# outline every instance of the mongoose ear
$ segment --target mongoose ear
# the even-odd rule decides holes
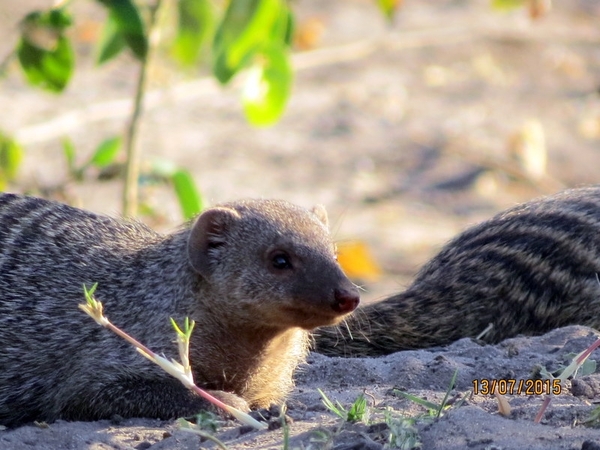
[[[327,212],[324,206],[320,204],[316,204],[312,209],[311,212],[316,215],[319,220],[327,227],[329,226],[328,217]]]
[[[191,265],[200,275],[207,277],[212,273],[211,260],[213,256],[211,251],[225,244],[227,240],[227,231],[231,224],[240,219],[239,213],[233,209],[224,207],[216,207],[207,210],[200,215],[192,227],[190,233],[188,240],[188,257]]]

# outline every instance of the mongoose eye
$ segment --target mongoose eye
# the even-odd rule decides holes
[[[277,269],[281,269],[282,270],[287,269],[291,269],[293,268],[289,257],[284,253],[276,253],[272,258],[273,267]]]

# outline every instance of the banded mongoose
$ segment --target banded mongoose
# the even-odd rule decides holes
[[[168,235],[161,235],[138,223],[114,219],[38,198],[0,194],[0,425],[14,426],[35,420],[92,420],[116,416],[170,418],[194,414],[207,406],[206,402],[133,350],[130,344],[98,325],[76,307],[84,300],[83,287],[99,283],[95,295],[103,304],[106,316],[115,324],[159,354],[178,358],[170,316],[180,323],[187,316],[196,321],[189,351],[195,382],[237,407],[265,407],[282,399],[292,386],[292,372],[307,353],[310,329],[336,323],[359,304],[358,291],[339,268],[328,232],[326,215],[322,206],[309,211],[282,201],[254,200],[235,202],[208,209],[190,226]]]
[[[531,201],[501,213],[489,220],[466,230],[451,241],[421,269],[412,283],[406,290],[383,301],[360,308],[342,326],[317,330],[316,351],[330,355],[349,356],[382,355],[401,350],[444,345],[463,337],[475,337],[492,324],[492,329],[483,338],[491,343],[520,334],[539,334],[558,327],[577,324],[600,328],[600,186],[568,190],[552,196]]]
[[[130,350],[127,344],[78,316],[75,306],[81,299],[80,284],[99,282],[98,296],[115,322],[169,357],[173,352],[172,334],[166,318],[190,316],[199,322],[191,347],[197,381],[205,387],[233,392],[255,407],[283,397],[291,385],[291,373],[306,352],[307,329],[338,321],[358,304],[357,293],[337,267],[324,225],[327,217],[319,207],[311,213],[281,202],[257,201],[235,203],[207,211],[192,228],[163,237],[138,224],[122,222],[43,200],[5,195],[0,196],[0,322],[0,424],[16,425],[34,419],[94,419],[119,414],[125,416],[171,417],[195,412],[205,404]],[[597,305],[600,297],[600,186],[572,190],[520,205],[468,230],[450,242],[423,268],[407,291],[361,309],[340,328],[321,328],[315,338],[318,352],[340,355],[378,355],[400,350],[447,344],[464,336],[475,336],[493,323],[487,337],[492,343],[519,333],[536,334],[571,323],[600,327]]]

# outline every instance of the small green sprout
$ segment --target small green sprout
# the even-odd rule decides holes
[[[205,439],[209,440],[215,443],[220,449],[224,450],[228,450],[228,447],[224,443],[214,436],[207,432],[202,430],[200,425],[196,425],[182,418],[177,420],[178,428],[184,431],[196,434],[200,436]]]
[[[245,424],[260,430],[266,429],[267,425],[258,421],[246,413],[227,405],[194,384],[191,368],[189,364],[189,340],[195,323],[186,319],[183,332],[171,318],[171,321],[176,331],[179,350],[182,363],[157,355],[138,341],[111,323],[103,314],[103,308],[101,302],[97,301],[93,295],[97,287],[95,283],[89,291],[84,285],[84,293],[88,304],[80,304],[79,308],[88,314],[100,325],[112,331],[135,346],[138,351],[147,358],[158,365],[181,382],[187,387],[216,406],[224,410]]]
[[[600,422],[600,406],[599,406],[592,411],[587,419],[584,420],[583,423],[589,426],[597,426]]]
[[[575,356],[572,361],[561,373],[557,378],[561,381],[561,384],[572,376],[574,377],[577,372],[585,363],[587,359],[596,348],[600,347],[600,339],[598,339],[586,349]],[[534,423],[539,423],[551,401],[552,396],[547,394],[534,420]]]
[[[321,396],[323,403],[327,409],[345,421],[350,422],[357,422],[364,421],[368,412],[367,403],[364,394],[360,394],[352,405],[348,410],[341,405],[337,400],[335,405],[320,388],[317,389]]]
[[[454,389],[458,372],[458,369],[454,373],[444,397],[441,403],[434,403],[400,390],[394,389],[392,393],[400,395],[414,402],[423,406],[428,409],[429,415],[435,418],[439,418],[445,410],[449,408],[448,399],[451,391]],[[461,401],[459,405],[465,400],[468,394],[466,394]]]
[[[390,429],[390,433],[388,441],[390,447],[405,450],[409,450],[423,447],[419,439],[418,431],[415,426],[417,419],[409,417],[398,417],[393,415],[389,409],[384,412],[384,420]]]
[[[367,400],[362,392],[351,406],[347,413],[347,422],[360,422],[365,420],[367,413]]]
[[[92,317],[99,325],[105,327],[110,323],[103,315],[103,308],[102,304],[95,299],[93,295],[97,287],[97,282],[88,290],[86,286],[83,286],[84,290],[84,294],[87,302],[87,304],[80,304],[78,307]]]

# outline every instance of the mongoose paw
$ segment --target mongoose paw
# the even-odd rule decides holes
[[[235,394],[230,392],[220,391],[216,391],[210,390],[208,392],[219,400],[228,405],[240,410],[244,412],[249,412],[250,408],[246,400]],[[229,415],[224,411],[215,407],[216,411],[219,415],[227,417]]]
[[[292,418],[285,413],[285,409],[282,411],[281,405],[273,404],[268,408],[260,408],[260,409],[251,411],[250,414],[252,417],[259,421],[268,422],[268,430],[275,430],[281,428],[284,423],[289,425],[294,422]]]

